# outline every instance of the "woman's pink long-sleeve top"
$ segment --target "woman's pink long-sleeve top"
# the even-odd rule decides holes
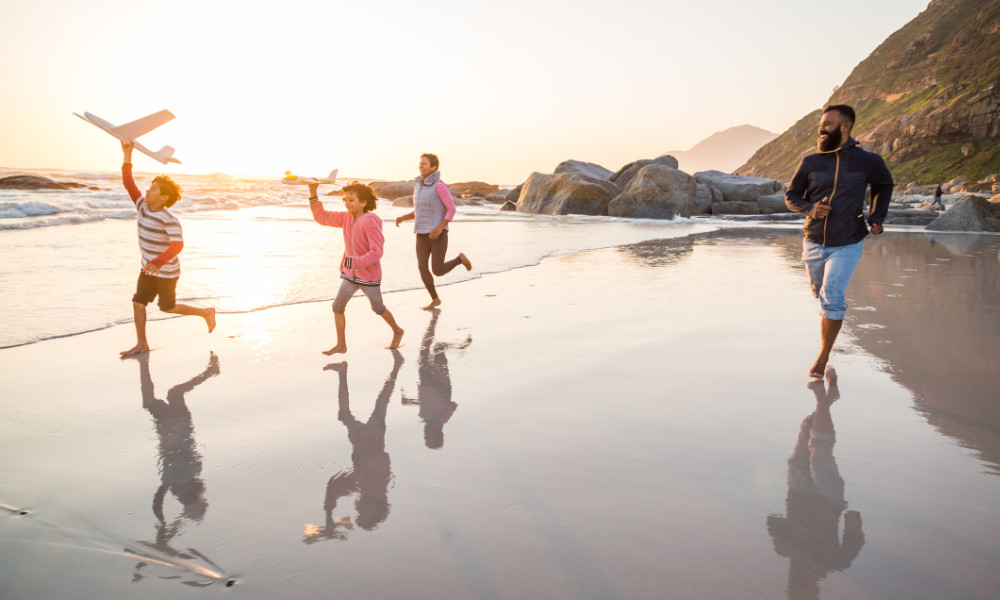
[[[321,201],[310,201],[310,206],[315,221],[321,225],[343,228],[344,252],[340,265],[341,277],[361,285],[380,285],[382,275],[380,261],[383,254],[384,242],[381,219],[371,212],[366,212],[356,219],[347,211],[325,211]]]

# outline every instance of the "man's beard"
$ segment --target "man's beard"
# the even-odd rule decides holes
[[[818,142],[818,149],[822,152],[828,152],[838,148],[841,144],[842,138],[841,130],[838,128],[828,133],[826,138],[819,137]]]

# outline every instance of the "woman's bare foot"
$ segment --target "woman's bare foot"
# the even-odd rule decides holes
[[[463,253],[459,253],[458,256],[462,264],[467,270],[467,271],[471,271],[472,266],[470,261],[467,256]]]
[[[149,347],[145,344],[135,344],[137,345],[128,350],[120,352],[120,357],[127,357],[149,352]]]
[[[438,298],[434,298],[428,305],[424,307],[421,308],[424,310],[430,310],[435,308],[441,305],[442,303],[440,299]]]
[[[204,318],[208,326],[208,331],[209,333],[213,332],[216,326],[216,310],[213,306],[208,309],[208,314]]]
[[[341,353],[346,353],[347,349],[346,344],[339,344],[326,351],[321,352],[328,356]]]
[[[390,345],[385,348],[389,349],[396,349],[400,347],[404,331],[402,328],[397,328],[393,333],[393,337]]]

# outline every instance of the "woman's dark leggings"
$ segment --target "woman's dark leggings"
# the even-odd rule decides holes
[[[419,270],[421,278],[432,299],[438,299],[434,283],[434,276],[440,276],[445,275],[461,263],[461,259],[456,257],[449,261],[444,262],[448,244],[448,231],[444,230],[436,239],[431,239],[428,234],[416,234],[416,252]],[[428,265],[428,259],[430,259],[430,269]]]

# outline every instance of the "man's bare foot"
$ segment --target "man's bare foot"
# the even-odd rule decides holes
[[[441,298],[434,298],[428,305],[424,307],[421,308],[424,310],[430,310],[435,308],[441,305],[442,303],[440,299]]]
[[[458,256],[463,266],[469,271],[471,271],[472,266],[470,261],[467,256],[463,253],[459,253]]]
[[[213,306],[208,309],[209,313],[204,318],[208,326],[208,331],[209,333],[213,332],[216,326],[216,310]]]
[[[823,380],[826,370],[826,366],[829,358],[823,358],[818,358],[809,372],[809,377],[818,380]]]
[[[145,344],[138,344],[131,349],[124,351],[120,352],[120,357],[128,357],[140,354],[149,352],[149,347]]]
[[[346,344],[339,344],[326,351],[321,352],[325,355],[329,356],[335,354],[342,353],[346,353],[347,349]]]
[[[390,345],[385,348],[389,349],[396,349],[400,347],[400,343],[404,333],[404,331],[402,328],[398,328],[394,330],[393,337]]]

